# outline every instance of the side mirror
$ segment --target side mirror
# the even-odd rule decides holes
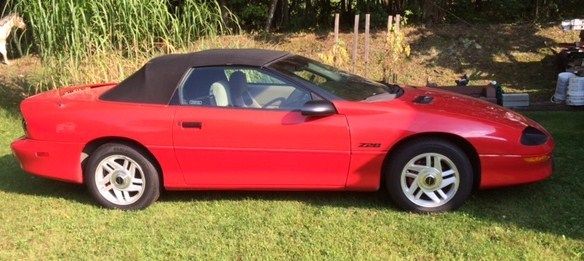
[[[337,113],[336,109],[332,103],[328,101],[324,100],[312,100],[314,101],[309,101],[307,102],[302,106],[301,111],[302,115],[309,116],[327,116],[332,115]]]

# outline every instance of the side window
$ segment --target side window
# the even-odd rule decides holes
[[[192,105],[247,108],[268,109],[280,109],[291,110],[300,109],[304,103],[312,99],[311,93],[303,89],[297,87],[293,84],[255,68],[243,67],[201,67],[191,69],[189,74],[179,88],[178,96],[181,105]]]
[[[225,71],[228,77],[232,77],[230,76],[235,72],[241,72],[245,74],[247,78],[247,83],[250,84],[267,84],[284,85],[286,84],[282,81],[276,78],[264,73],[254,69],[231,69],[229,68],[225,70]]]

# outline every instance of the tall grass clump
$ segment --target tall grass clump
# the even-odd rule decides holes
[[[152,52],[161,49],[171,50],[178,47],[183,47],[201,37],[231,33],[230,24],[238,27],[236,17],[226,10],[222,9],[216,1],[200,0],[186,0],[176,7],[170,7],[167,0],[106,0],[96,1],[74,0],[9,0],[13,10],[20,13],[30,27],[30,37],[26,38],[21,44],[28,45],[44,59],[49,58],[67,58],[77,60],[102,52],[120,51],[127,56]]]
[[[142,62],[153,55],[185,50],[199,39],[233,33],[240,30],[237,17],[228,10],[220,6],[216,0],[185,0],[176,5],[170,5],[168,0],[101,0],[97,1],[75,0],[8,0],[4,13],[17,12],[23,17],[28,26],[27,30],[21,35],[14,37],[18,49],[31,51],[39,55],[49,78],[40,90],[81,81],[82,76],[93,70],[94,76],[104,80],[117,80],[129,74],[127,64],[136,69],[135,61]]]

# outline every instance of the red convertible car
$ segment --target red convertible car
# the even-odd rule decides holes
[[[25,136],[12,143],[12,149],[24,170],[35,175],[75,183],[84,183],[98,203],[109,208],[142,209],[156,201],[162,188],[169,190],[335,190],[374,191],[385,187],[391,200],[400,208],[416,212],[434,212],[454,209],[460,206],[475,189],[524,184],[543,180],[552,174],[554,141],[549,133],[537,123],[521,115],[493,104],[443,91],[378,83],[336,69],[304,57],[280,51],[241,49],[237,50],[211,50],[194,53],[165,55],[151,60],[120,84],[100,84],[66,87],[42,93],[25,99],[21,104]]]

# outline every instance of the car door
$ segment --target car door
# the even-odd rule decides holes
[[[177,90],[177,106],[173,131],[175,152],[187,185],[196,188],[271,188],[275,189],[298,188],[341,188],[345,185],[350,159],[350,141],[347,121],[344,115],[336,114],[324,117],[309,117],[302,115],[299,110],[302,105],[316,96],[303,88],[259,68],[225,66],[227,67],[204,67],[191,69]]]

